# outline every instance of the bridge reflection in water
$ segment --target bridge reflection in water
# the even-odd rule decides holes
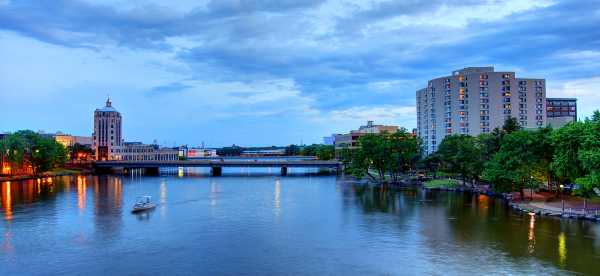
[[[140,169],[144,169],[146,174],[159,174],[161,168],[205,167],[210,168],[211,176],[221,176],[224,167],[235,168],[280,168],[282,177],[288,174],[288,168],[314,168],[334,170],[338,174],[342,167],[342,163],[338,161],[320,160],[291,160],[283,159],[279,160],[275,159],[252,159],[248,160],[240,159],[223,159],[217,160],[203,159],[201,160],[187,160],[165,161],[156,160],[148,161],[98,161],[93,163],[94,169],[98,172],[110,172],[121,171],[126,173],[132,170]]]

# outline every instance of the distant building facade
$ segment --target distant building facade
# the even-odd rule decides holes
[[[577,99],[573,98],[546,98],[546,107],[547,125],[554,128],[558,128],[563,126],[570,122],[577,121]]]
[[[455,71],[451,75],[429,80],[426,88],[416,91],[417,113],[417,136],[422,139],[424,151],[428,154],[437,151],[438,146],[445,136],[456,134],[477,135],[481,133],[488,133],[496,127],[502,127],[507,118],[514,117],[523,128],[538,128],[546,125],[546,83],[544,79],[522,78],[517,78],[514,72],[496,72],[493,67],[470,67]]]
[[[187,158],[197,158],[214,157],[218,157],[216,149],[196,148],[189,148],[187,151],[187,155],[186,153]]]
[[[334,142],[336,150],[341,150],[347,148],[355,148],[359,146],[358,142],[359,138],[365,135],[370,134],[394,133],[399,130],[399,126],[383,125],[375,125],[372,121],[368,121],[366,125],[360,126],[358,130],[353,130],[346,134],[339,134],[335,135]]]
[[[117,160],[132,161],[170,161],[179,160],[179,148],[161,148],[160,146],[153,144],[144,144],[140,142],[124,142],[123,145],[115,149],[116,152],[113,158]]]
[[[61,144],[66,147],[70,147],[76,144],[78,144],[91,147],[93,146],[93,138],[89,136],[75,136],[67,134],[59,133],[57,133],[54,137],[55,141]]]
[[[94,113],[94,130],[92,136],[92,148],[97,160],[113,160],[117,159],[117,149],[122,146],[123,142],[122,137],[122,121],[121,114],[113,107],[110,98],[107,99],[105,107],[96,109]]]

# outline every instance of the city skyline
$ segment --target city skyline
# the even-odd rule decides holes
[[[361,2],[335,1],[264,1],[261,6],[242,1],[215,1],[193,5],[196,1],[182,2],[174,6],[156,2],[142,5],[137,1],[59,1],[52,4],[21,1],[0,1],[0,104],[0,131],[30,129],[90,136],[93,130],[93,111],[102,106],[108,94],[123,117],[123,137],[129,141],[151,142],[219,146],[235,144],[263,146],[321,142],[322,137],[335,133],[344,133],[369,120],[411,129],[417,126],[414,92],[430,79],[440,77],[457,68],[492,65],[499,71],[517,71],[519,75],[546,80],[547,97],[578,98],[578,118],[583,119],[600,106],[600,99],[594,95],[600,90],[600,40],[600,4],[571,1],[490,1],[475,4],[467,1],[431,1],[427,4],[398,3],[390,1]]]

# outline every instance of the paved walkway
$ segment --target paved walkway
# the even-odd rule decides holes
[[[584,201],[582,198],[568,195],[564,195],[560,198],[556,198],[554,194],[546,192],[534,193],[533,196],[533,200],[531,200],[530,194],[526,192],[524,201],[520,201],[518,193],[514,194],[513,202],[526,209],[540,209],[547,212],[558,213],[563,213],[563,200],[564,202],[564,211],[567,213],[582,215],[584,214]],[[596,203],[591,203],[588,201],[586,211],[587,215],[596,215],[600,214],[600,204]]]

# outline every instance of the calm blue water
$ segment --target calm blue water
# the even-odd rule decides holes
[[[449,275],[483,274],[560,274],[571,272],[600,275],[600,224],[535,218],[511,213],[502,203],[486,197],[449,193],[428,193],[418,190],[395,190],[364,187],[335,176],[298,175],[285,177],[239,173],[234,176],[208,177],[203,172],[179,177],[177,173],[157,177],[105,176],[65,177],[35,181],[2,183],[2,204],[0,230],[0,275],[46,275],[67,274],[108,275],[139,274],[312,275],[328,274],[345,275],[405,275],[426,274]],[[129,213],[135,197],[150,194],[159,205],[154,211],[138,215]]]

